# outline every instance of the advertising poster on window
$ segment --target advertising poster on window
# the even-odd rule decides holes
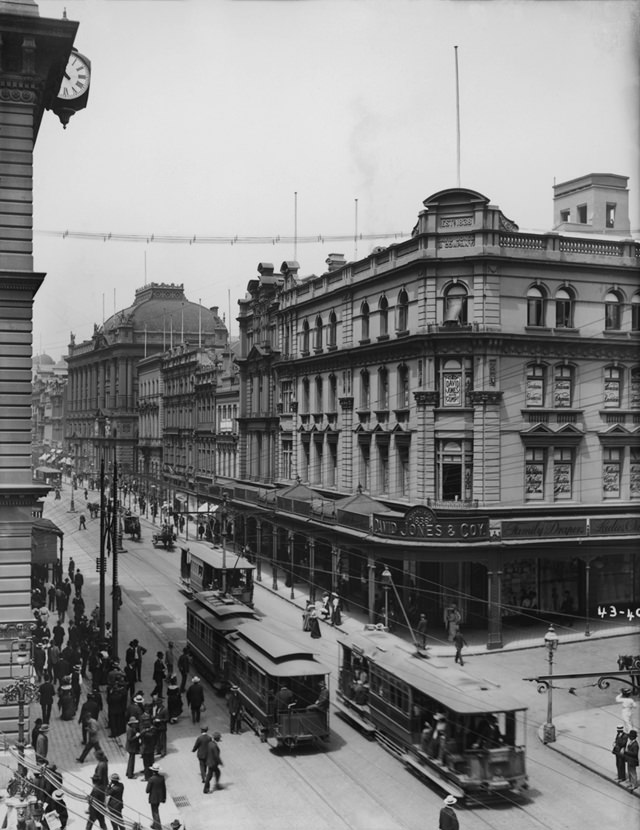
[[[526,395],[526,407],[539,406],[543,406],[543,379],[530,378],[527,380]]]
[[[542,498],[543,494],[544,476],[544,464],[537,462],[527,462],[525,470],[525,485],[527,498],[533,498],[538,497]]]
[[[615,380],[605,380],[604,389],[604,404],[610,406],[618,406],[620,403],[620,388],[619,381]]]
[[[640,461],[632,461],[630,468],[630,493],[632,497],[636,497],[640,496]]]
[[[571,498],[571,463],[561,462],[554,463],[554,494],[556,499]]]
[[[620,491],[620,468],[618,463],[605,463],[603,466],[603,491],[605,496],[612,497],[618,496]]]
[[[640,407],[640,376],[637,372],[633,372],[631,376],[630,391],[630,405],[632,408],[636,408]]]
[[[505,563],[502,575],[502,595],[504,604],[502,612],[503,616],[513,616],[521,613],[523,609],[530,608],[534,602],[536,607],[537,588],[538,576],[536,559]]]
[[[444,406],[462,406],[462,381],[460,373],[445,373],[443,377],[444,387]]]
[[[556,380],[554,394],[554,405],[556,408],[569,407],[571,406],[571,384],[570,380]]]

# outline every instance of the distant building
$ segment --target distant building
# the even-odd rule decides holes
[[[133,480],[138,469],[138,362],[144,358],[167,350],[180,343],[207,348],[221,347],[226,343],[228,332],[216,309],[209,309],[187,300],[182,285],[152,283],[137,290],[133,304],[113,315],[100,326],[96,324],[91,339],[77,344],[72,334],[67,361],[69,367],[67,437],[76,473],[84,479],[97,480],[101,458],[108,464],[117,460],[122,481]]]
[[[66,469],[68,457],[64,449],[66,384],[68,372],[66,362],[62,359],[56,363],[49,355],[44,354],[33,357],[32,404],[32,452],[34,469],[42,465],[57,466],[62,470]]]
[[[444,190],[427,198],[411,237],[352,263],[331,254],[325,274],[300,278],[298,263],[261,263],[240,304],[240,397],[238,479],[229,505],[235,514],[235,538],[272,562],[286,579],[308,580],[312,591],[336,590],[368,609],[371,619],[379,619],[383,593],[381,572],[387,564],[411,614],[426,611],[438,637],[438,622],[449,602],[458,602],[465,624],[486,624],[489,647],[501,646],[503,626],[533,604],[568,626],[571,616],[561,610],[564,597],[587,622],[601,600],[622,605],[640,596],[640,358],[639,243],[630,238],[625,176],[593,175],[555,186],[558,231],[526,234],[483,194],[467,189]]]

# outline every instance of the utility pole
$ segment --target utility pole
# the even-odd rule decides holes
[[[118,540],[119,518],[119,508],[117,484],[118,477],[117,468],[117,462],[114,462],[113,487],[113,505],[111,530],[112,536],[112,552],[113,556],[112,563],[112,657],[118,658],[118,614],[120,603],[120,589],[118,581]]]
[[[99,579],[99,628],[101,640],[104,640],[105,628],[105,581],[106,567],[105,544],[106,508],[104,457],[100,464],[100,553],[98,561]]]

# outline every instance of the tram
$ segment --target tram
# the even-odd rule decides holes
[[[223,552],[221,547],[207,548],[200,546],[196,549],[181,548],[181,567],[180,588],[187,594],[206,591],[219,591],[225,583],[227,594],[236,600],[252,607],[253,603],[254,582],[253,575],[256,568],[248,560],[232,551]]]
[[[243,705],[243,719],[264,742],[275,743],[275,747],[292,749],[302,745],[328,740],[330,734],[328,696],[329,670],[317,660],[307,642],[273,621],[259,621],[256,613],[246,605],[216,591],[194,592],[193,599],[187,602],[187,644],[201,673],[210,680],[217,691],[224,694],[233,683],[238,686]],[[286,699],[283,694],[285,686],[288,693]]]
[[[463,800],[480,800],[507,792],[517,792],[527,787],[525,756],[526,708],[488,681],[477,679],[458,666],[419,657],[389,634],[381,625],[366,625],[364,631],[339,639],[340,659],[336,706],[340,715],[398,756],[409,769],[427,781]]]

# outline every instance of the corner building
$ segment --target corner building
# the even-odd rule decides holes
[[[597,175],[581,179],[578,199],[592,207],[576,216],[577,230],[525,234],[482,194],[466,189],[443,190],[426,199],[411,238],[348,264],[341,255],[330,255],[324,275],[299,278],[297,262],[283,262],[279,274],[270,263],[261,263],[241,305],[239,480],[233,498],[237,529],[260,561],[269,558],[290,585],[305,579],[314,591],[337,590],[351,603],[361,603],[375,620],[383,601],[382,570],[387,565],[411,615],[425,611],[437,637],[447,604],[458,602],[465,625],[486,626],[488,647],[502,646],[504,624],[532,602],[568,626],[571,616],[560,611],[566,596],[586,625],[601,603],[627,604],[640,595],[640,481],[639,244],[629,237],[627,178],[608,175],[605,189]],[[560,222],[570,222],[565,202],[576,188],[556,186]],[[620,223],[619,237],[612,226],[600,228],[600,218]]]

